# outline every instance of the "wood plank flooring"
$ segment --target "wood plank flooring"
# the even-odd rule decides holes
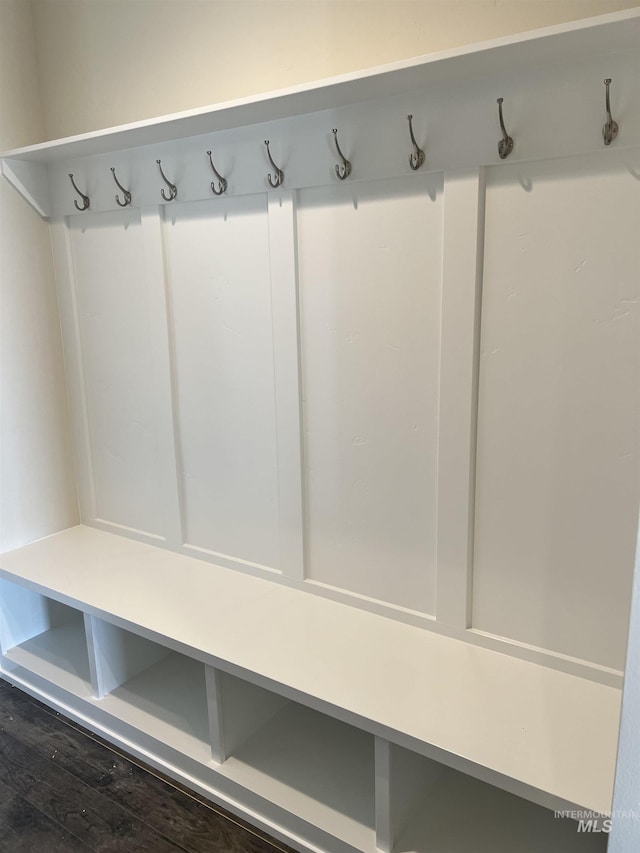
[[[112,850],[122,853],[295,853],[288,848],[220,810],[148,772],[137,763],[114,751],[97,737],[0,679],[0,853],[107,853]]]

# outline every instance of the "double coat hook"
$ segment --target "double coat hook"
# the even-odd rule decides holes
[[[157,158],[156,162],[159,167],[161,175],[163,179],[167,185],[169,189],[169,197],[165,193],[164,188],[161,189],[161,193],[162,197],[165,201],[171,201],[175,199],[177,195],[177,188],[174,184],[169,181],[163,171],[161,164],[161,160]]]
[[[90,201],[89,197],[80,190],[76,184],[72,173],[69,173],[68,175],[75,190],[82,200],[82,205],[79,205],[77,200],[74,198],[74,204],[76,208],[80,211],[84,211],[90,208]]]
[[[274,180],[269,172],[268,177],[268,184],[273,188],[277,188],[282,185],[284,178],[284,173],[275,163],[271,155],[269,146],[270,144],[269,140],[265,140],[264,144],[265,144],[269,161],[274,171]]]
[[[115,171],[115,167],[111,167],[111,171],[115,182],[119,189],[123,192],[124,196],[124,201],[121,201],[119,195],[115,193],[115,199],[118,205],[122,207],[125,207],[131,204],[132,200],[132,196],[130,191],[125,188],[119,181],[116,175]]]
[[[412,126],[412,115],[408,115],[407,117],[409,124],[410,137],[414,150],[409,156],[409,160],[410,168],[415,171],[421,168],[425,161],[425,153],[418,145],[415,138]]]
[[[504,99],[500,96],[497,100],[499,111],[499,120],[501,129],[504,137],[498,142],[498,151],[501,159],[506,159],[512,151],[514,147],[514,141],[507,133],[504,122],[502,105]]]
[[[619,128],[618,123],[612,119],[610,104],[610,90],[611,78],[606,78],[604,82],[606,89],[606,107],[607,121],[603,127],[604,145],[609,146],[613,140],[617,137]]]
[[[352,167],[350,162],[345,157],[340,148],[337,136],[337,129],[335,128],[331,130],[334,135],[335,143],[338,154],[342,161],[342,164],[335,165],[336,174],[339,180],[345,180],[350,175]]]
[[[226,191],[227,187],[227,182],[225,178],[219,174],[215,167],[213,163],[212,156],[212,152],[210,149],[207,153],[210,162],[211,168],[215,175],[218,180],[218,187],[216,190],[215,184],[212,180],[211,184],[211,188],[212,192],[216,195],[222,195]]]

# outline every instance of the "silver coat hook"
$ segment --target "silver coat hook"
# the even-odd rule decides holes
[[[606,78],[604,82],[606,89],[606,105],[607,121],[603,127],[604,145],[609,146],[613,140],[617,137],[619,128],[618,123],[612,119],[610,104],[610,90],[611,78]]]
[[[342,161],[342,164],[335,165],[336,174],[339,180],[345,180],[350,175],[352,167],[350,162],[346,159],[339,146],[337,135],[337,128],[332,129],[338,154]]]
[[[132,200],[132,196],[129,190],[122,186],[117,177],[115,171],[115,167],[111,167],[111,171],[115,182],[119,189],[123,192],[124,196],[124,201],[121,201],[119,195],[115,193],[115,199],[118,205],[122,207],[125,207],[131,204]]]
[[[425,153],[418,145],[415,138],[412,126],[412,115],[408,115],[407,117],[409,124],[410,137],[414,150],[409,156],[409,162],[411,169],[415,171],[421,168],[425,161]]]
[[[276,165],[270,153],[269,144],[269,140],[265,140],[269,162],[274,170],[274,177],[273,181],[270,172],[268,175],[268,180],[270,187],[275,188],[281,186],[284,180],[284,172],[278,167]]]
[[[79,205],[77,200],[74,198],[74,204],[76,208],[80,211],[84,211],[90,208],[90,201],[89,197],[80,191],[74,180],[73,174],[69,173],[69,177],[74,188],[77,193],[82,199],[82,205]]]
[[[174,200],[177,196],[177,187],[168,180],[162,169],[161,160],[157,158],[156,162],[158,165],[163,179],[169,188],[169,197],[165,193],[164,188],[161,189],[161,193],[162,197],[165,201],[170,201]]]
[[[221,195],[226,191],[227,187],[227,183],[226,179],[219,174],[215,167],[213,163],[212,156],[212,151],[208,150],[207,154],[209,158],[211,167],[219,183],[217,190],[213,181],[211,183],[211,188],[212,192],[216,195]]]
[[[506,159],[512,151],[514,147],[514,141],[508,134],[505,127],[503,116],[502,104],[504,99],[501,97],[496,100],[499,108],[499,116],[500,126],[504,137],[498,142],[498,151],[501,159]]]

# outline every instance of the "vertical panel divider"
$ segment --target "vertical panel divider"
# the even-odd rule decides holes
[[[85,612],[83,615],[88,657],[92,695],[96,698],[100,699],[104,696],[104,692],[101,675],[101,670],[99,657],[100,653],[99,644],[99,639],[96,635],[95,624],[95,618]]]
[[[77,300],[77,294],[68,219],[63,216],[52,220],[50,229],[58,302],[62,331],[62,341],[73,436],[74,459],[80,516],[83,521],[91,521],[97,518],[97,507],[87,401]]]
[[[151,338],[154,356],[156,395],[158,414],[159,457],[163,462],[161,474],[164,493],[165,528],[164,534],[169,545],[180,547],[183,543],[183,533],[176,435],[176,421],[168,293],[167,270],[162,225],[162,209],[157,206],[141,207],[141,221],[148,292]]]
[[[241,748],[243,744],[257,733],[275,716],[289,704],[289,700],[281,695],[258,686],[239,677],[229,675],[216,667],[205,664],[205,671],[211,751],[213,760],[219,763],[223,763]]]
[[[219,764],[224,763],[228,757],[224,736],[224,719],[222,693],[221,672],[214,667],[205,664],[205,676],[211,751],[212,759]]]
[[[376,848],[383,853],[392,853],[394,840],[393,835],[393,817],[391,811],[392,794],[391,789],[391,745],[388,740],[375,735],[374,739],[375,767],[375,818]]]
[[[299,579],[305,578],[304,552],[303,474],[302,461],[301,361],[298,297],[295,192],[272,193],[268,197],[268,212],[275,384],[278,459],[280,567],[284,575]]]
[[[444,184],[443,260],[438,460],[437,594],[436,619],[462,629],[470,626],[471,619],[476,435],[478,379],[479,336],[484,238],[484,171],[480,168],[464,172],[446,172]]]
[[[402,748],[381,737],[375,736],[375,804],[376,846],[381,853],[393,853],[403,833],[415,814],[427,806],[441,777],[447,772],[445,767],[434,760]]]

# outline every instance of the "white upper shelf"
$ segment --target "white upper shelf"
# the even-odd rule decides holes
[[[180,139],[343,107],[360,102],[424,89],[446,81],[457,81],[482,76],[504,74],[509,76],[514,68],[543,66],[598,54],[637,51],[640,44],[640,9],[631,9],[436,53],[246,98],[25,147],[5,152],[2,157],[37,162],[52,162],[57,160],[103,154],[129,148]]]

